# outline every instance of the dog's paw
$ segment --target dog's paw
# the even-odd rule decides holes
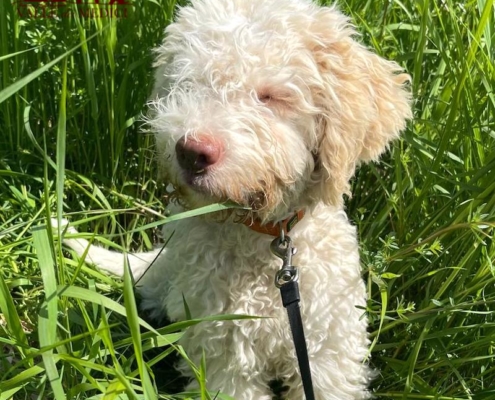
[[[61,219],[60,230],[61,232],[66,233],[74,234],[79,232],[74,228],[75,227],[70,226],[69,221],[65,219]],[[50,223],[53,229],[58,231],[59,226],[58,221],[56,218],[50,218]]]

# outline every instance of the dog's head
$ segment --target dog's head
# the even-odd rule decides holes
[[[157,50],[156,82],[151,104],[152,111],[151,125],[156,134],[158,159],[168,179],[178,187],[185,201],[192,206],[228,200],[253,208],[261,220],[277,220],[292,209],[310,205],[320,201],[340,206],[343,194],[349,192],[349,181],[358,162],[376,159],[405,126],[406,120],[411,117],[408,91],[403,87],[409,78],[396,63],[387,61],[368,51],[353,39],[355,33],[347,18],[334,8],[319,7],[306,0],[193,0],[191,6],[180,9],[176,22],[167,27],[165,42]]]

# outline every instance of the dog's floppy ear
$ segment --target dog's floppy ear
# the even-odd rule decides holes
[[[310,31],[308,45],[316,63],[320,76],[320,85],[313,92],[315,102],[322,111],[320,118],[320,133],[316,173],[320,188],[319,195],[327,204],[340,204],[344,193],[349,193],[349,181],[358,162],[374,160],[387,148],[390,141],[398,137],[401,130],[405,128],[406,120],[411,118],[410,94],[405,85],[410,78],[398,64],[384,59],[372,53],[354,40],[355,33],[347,18],[334,8],[323,7],[317,10]]]

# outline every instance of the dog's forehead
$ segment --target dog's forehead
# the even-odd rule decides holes
[[[302,39],[304,32],[308,32],[311,19],[307,14],[294,14],[293,4],[302,5],[289,0],[280,3],[280,7],[273,7],[273,1],[260,0],[248,1],[218,1],[194,1],[193,6],[182,9],[176,22],[168,28],[168,41],[173,50],[173,59],[182,79],[208,78],[212,81],[236,80],[239,76],[245,79],[253,75],[262,75],[263,71],[284,68],[289,69],[294,59],[304,56],[304,44]]]
[[[197,33],[213,33],[230,35],[236,34],[241,30],[252,28],[252,32],[260,31],[262,32],[271,31],[280,33],[287,32],[292,35],[296,26],[296,30],[300,30],[300,25],[311,21],[316,8],[310,1],[302,0],[199,0],[192,0],[191,6],[180,9],[176,23],[180,25],[184,32]]]

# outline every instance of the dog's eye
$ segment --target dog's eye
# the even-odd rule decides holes
[[[274,90],[276,91],[268,91],[262,90],[256,94],[258,101],[272,109],[277,110],[288,108],[291,104],[293,99],[289,92]]]
[[[258,100],[263,103],[267,103],[271,101],[272,100],[272,96],[269,94],[262,93],[258,95]]]

